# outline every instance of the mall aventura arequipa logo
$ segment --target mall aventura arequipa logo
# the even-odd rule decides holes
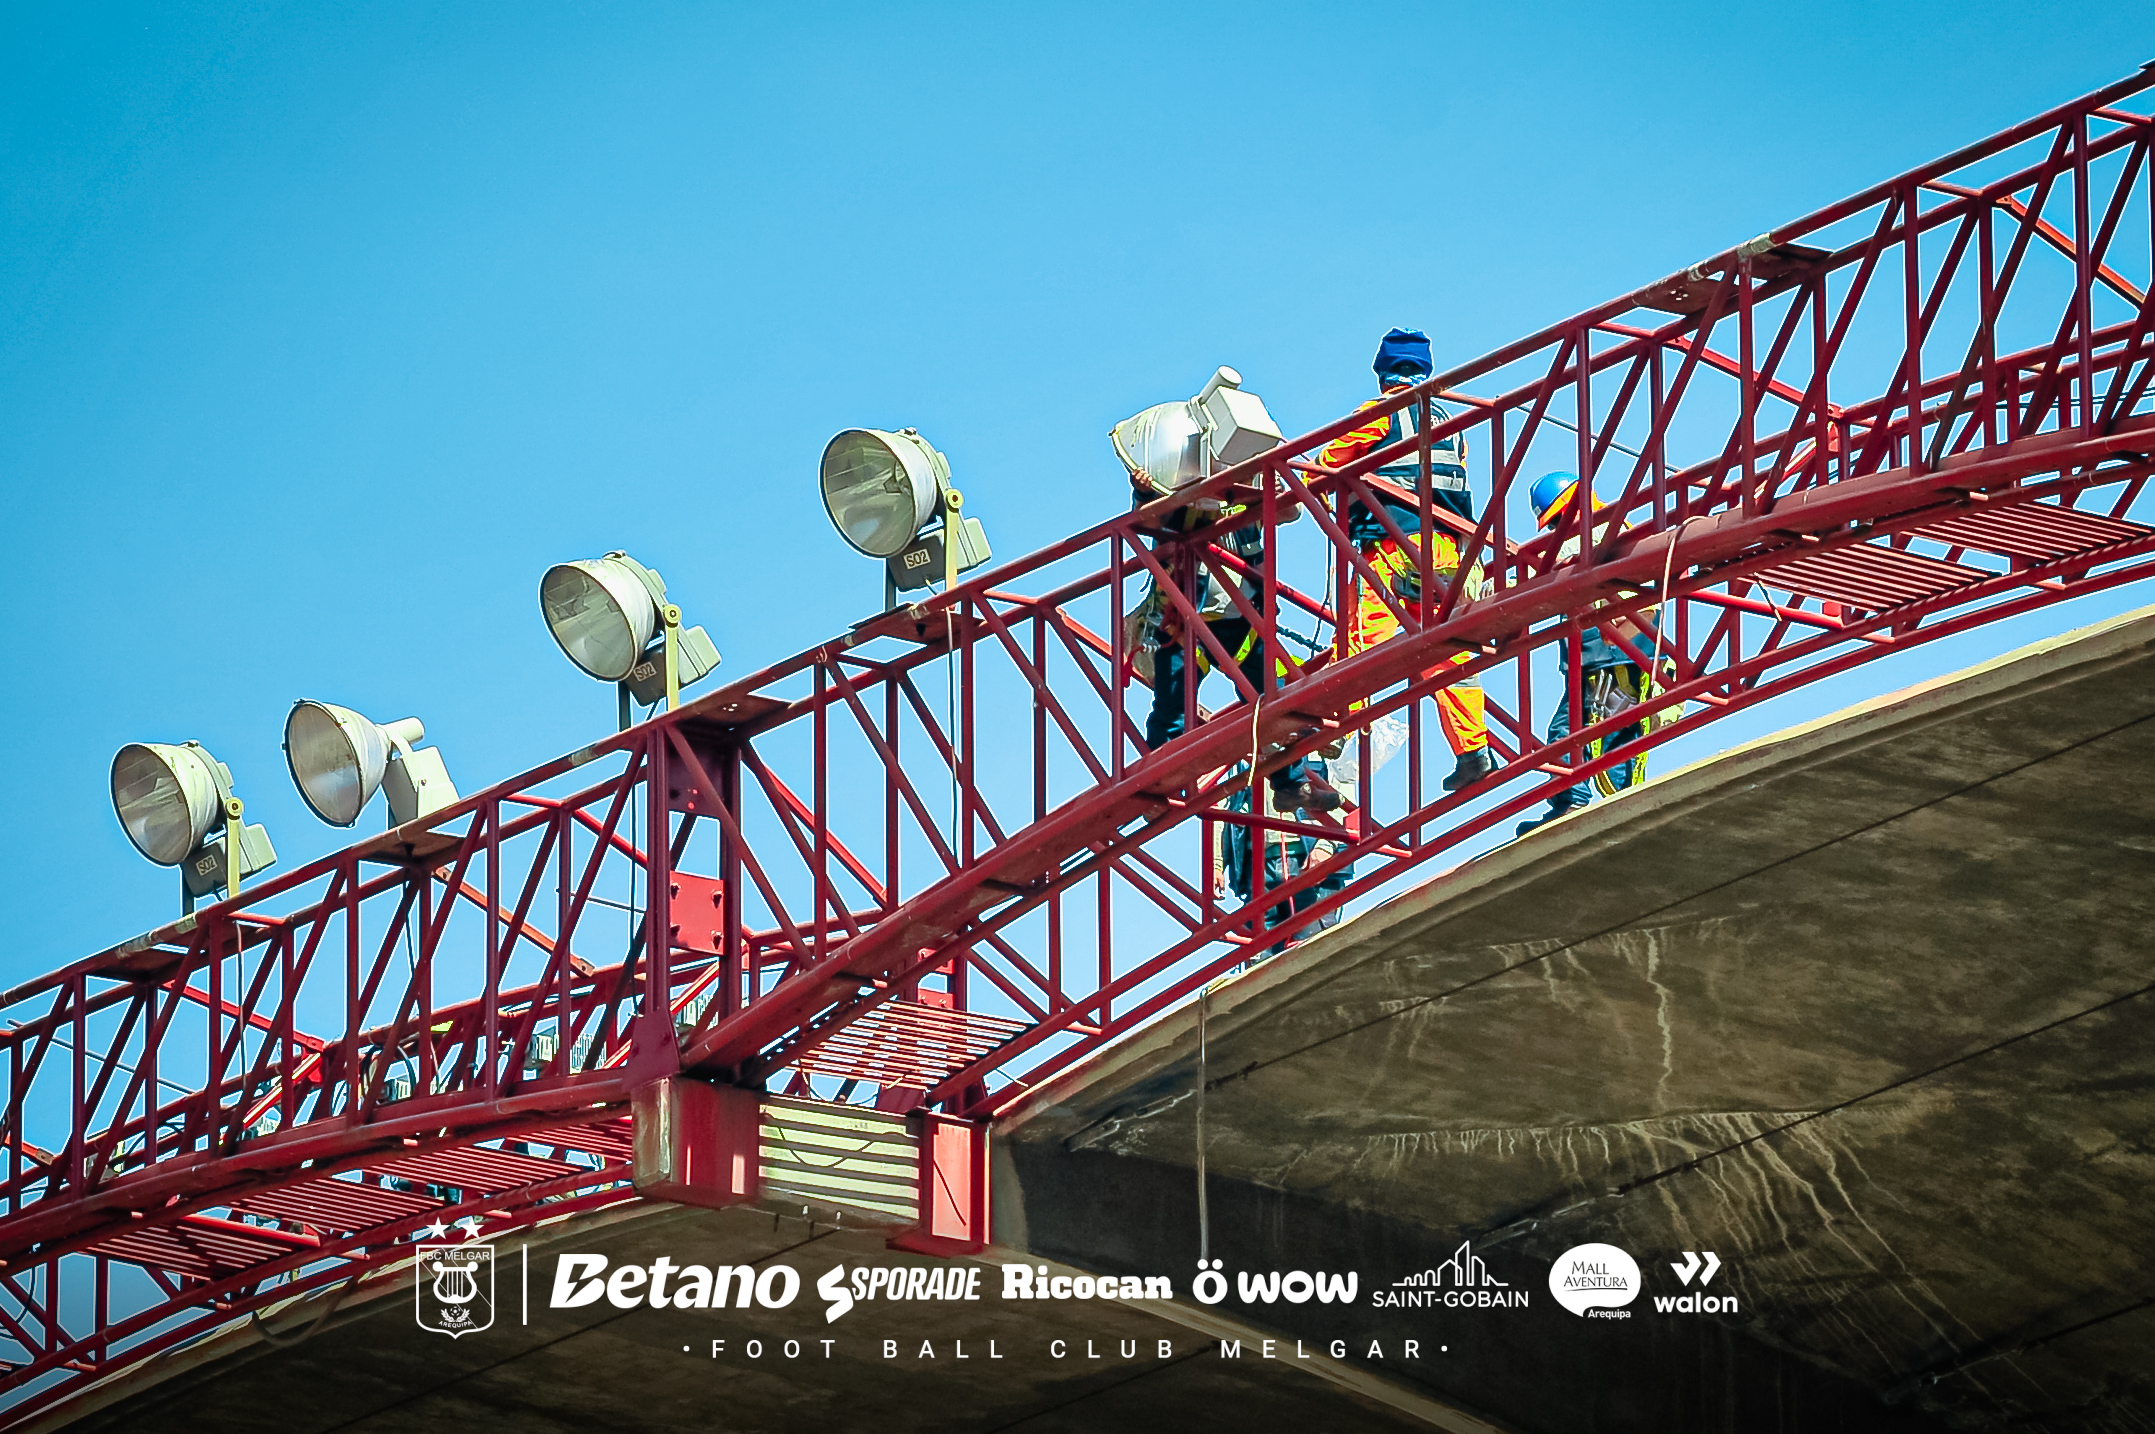
[[[1558,1303],[1575,1315],[1591,1318],[1630,1318],[1628,1307],[1641,1290],[1641,1275],[1637,1263],[1627,1252],[1610,1244],[1588,1243],[1567,1250],[1552,1266],[1549,1279],[1551,1293]]]
[[[1528,1291],[1512,1288],[1492,1275],[1482,1259],[1472,1253],[1470,1242],[1463,1242],[1450,1259],[1432,1268],[1406,1275],[1386,1289],[1372,1291],[1374,1307],[1525,1308],[1528,1304]]]
[[[495,1315],[494,1247],[488,1244],[469,1243],[458,1245],[420,1245],[416,1267],[416,1318],[420,1327],[456,1338],[490,1328]]]

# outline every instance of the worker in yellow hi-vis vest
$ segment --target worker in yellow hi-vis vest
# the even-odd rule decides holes
[[[1356,573],[1345,604],[1344,651],[1349,657],[1397,636],[1401,626],[1392,605],[1420,617],[1433,611],[1462,575],[1459,539],[1445,527],[1423,536],[1418,509],[1385,496],[1382,506],[1407,540],[1401,543],[1359,500],[1349,510],[1348,536],[1387,591],[1377,593]],[[1461,790],[1493,774],[1497,765],[1488,745],[1484,698],[1479,678],[1469,676],[1437,692],[1440,722],[1457,764],[1442,784],[1447,791]],[[1393,394],[1432,375],[1430,340],[1418,331],[1394,328],[1382,340],[1373,366],[1384,394]],[[1352,429],[1322,449],[1319,462],[1333,469],[1418,432],[1419,404],[1413,404]],[[1465,470],[1466,449],[1463,437],[1455,434],[1434,442],[1429,453],[1432,504],[1469,521],[1476,517]],[[1411,454],[1375,470],[1375,477],[1409,493],[1420,493],[1421,457]],[[1431,577],[1437,588],[1425,610],[1418,543],[1428,542]],[[1478,563],[1465,573],[1468,596],[1480,592],[1483,578]],[[1450,414],[1432,402],[1431,424],[1446,422]],[[1462,652],[1449,660],[1456,665],[1471,659]],[[1382,401],[1381,396],[1360,405],[1364,410]]]

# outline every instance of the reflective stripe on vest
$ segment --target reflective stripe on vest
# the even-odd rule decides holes
[[[1433,444],[1430,453],[1432,488],[1464,492],[1468,486],[1460,435],[1454,434]],[[1421,468],[1419,454],[1414,454],[1408,461],[1386,465],[1376,469],[1376,476],[1396,485],[1414,491],[1419,491]],[[1386,446],[1419,432],[1418,414],[1420,406],[1417,402],[1388,416],[1388,430],[1379,447]],[[1440,425],[1452,416],[1441,404],[1431,403],[1433,423]],[[1407,419],[1404,431],[1399,421],[1403,418]]]

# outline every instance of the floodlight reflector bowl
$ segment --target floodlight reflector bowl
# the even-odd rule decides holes
[[[130,743],[115,755],[111,773],[111,790],[116,812],[129,839],[146,858],[159,865],[178,866],[192,853],[221,815],[220,785],[209,756],[198,747],[155,743]]]
[[[1173,401],[1152,406],[1118,424],[1109,432],[1112,445],[1133,477],[1163,495],[1199,481],[1205,474],[1205,432],[1193,401]]]
[[[284,744],[290,770],[304,800],[322,820],[336,826],[352,826],[380,786],[393,745],[384,728],[349,708],[305,699],[295,704],[287,719]]]
[[[933,448],[915,434],[851,428],[838,434],[828,444],[821,460],[821,488],[828,515],[844,540],[865,555],[885,560],[906,548],[937,511],[938,487]]]
[[[541,583],[541,603],[550,630],[569,659],[591,676],[607,681],[622,682],[636,665],[658,626],[658,610],[639,575],[612,557],[557,564],[548,570]]]

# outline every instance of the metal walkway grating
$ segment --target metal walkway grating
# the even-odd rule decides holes
[[[2031,503],[1981,508],[1913,529],[1914,535],[1970,549],[1988,551],[2032,561],[2048,561],[2147,536],[2154,531],[2132,522],[2045,503]]]
[[[926,1089],[1027,1029],[1026,1023],[1015,1019],[938,1008],[912,1002],[892,1001],[874,1008],[792,1062],[800,1071],[868,1081],[880,1086]]]
[[[1800,595],[1837,602],[1876,613],[1986,579],[1994,575],[1978,568],[1871,543],[1861,543],[1838,549],[1797,555],[1753,576],[1755,581],[1767,586],[1783,588]]]

